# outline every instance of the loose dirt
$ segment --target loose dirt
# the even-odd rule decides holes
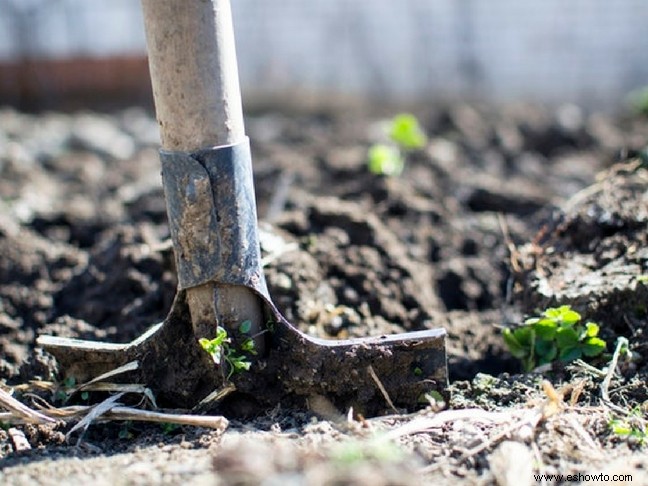
[[[207,429],[118,422],[92,424],[83,436],[65,437],[71,426],[6,426],[0,430],[0,483],[5,484],[396,484],[535,484],[534,474],[581,474],[575,483],[609,485],[614,474],[632,474],[631,485],[648,483],[645,449],[646,379],[648,174],[641,152],[648,143],[648,120],[634,116],[611,117],[566,106],[552,111],[534,106],[487,107],[460,104],[415,109],[430,139],[426,148],[409,155],[403,176],[385,177],[367,172],[366,149],[380,138],[383,109],[363,109],[249,113],[246,123],[252,146],[266,276],[273,300],[285,316],[308,334],[332,339],[387,334],[440,327],[447,328],[451,398],[448,404],[432,403],[421,412],[366,419],[314,402],[309,410],[293,410],[281,404],[259,415],[233,416],[224,435]],[[127,343],[164,318],[173,300],[176,283],[157,154],[157,124],[146,111],[133,108],[108,115],[95,113],[26,115],[7,109],[0,111],[0,378],[10,388],[36,379],[57,380],[55,363],[34,346],[36,336],[46,334]],[[500,328],[521,323],[526,315],[566,303],[600,325],[608,352],[590,363],[559,363],[524,375],[503,344]],[[616,339],[628,337],[633,359],[622,358],[608,385],[603,385]],[[614,419],[636,431],[627,436],[613,430]],[[15,392],[24,403],[34,404],[29,393]],[[17,450],[22,435],[30,448]]]

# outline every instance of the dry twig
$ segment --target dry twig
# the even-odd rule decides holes
[[[609,388],[616,369],[621,352],[623,348],[628,346],[628,339],[621,337],[617,341],[615,350],[608,366],[607,373],[601,384],[601,400],[606,406],[622,414],[627,415],[628,411],[614,404],[609,397]]]
[[[40,423],[54,423],[55,420],[26,406],[14,398],[0,387],[0,406],[8,410],[10,415],[19,418],[24,423],[31,423],[35,424]]]
[[[373,380],[385,399],[390,408],[397,414],[399,413],[384,386],[375,372],[372,366],[368,364],[367,370]]]

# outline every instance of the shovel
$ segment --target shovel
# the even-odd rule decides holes
[[[158,400],[183,408],[197,407],[209,396],[223,397],[225,389],[261,410],[283,405],[301,407],[321,396],[340,410],[351,408],[370,416],[395,408],[412,410],[428,403],[426,396],[437,392],[444,396],[447,385],[445,330],[437,329],[387,336],[336,341],[319,339],[307,336],[285,320],[270,299],[261,265],[249,140],[245,136],[231,13],[229,0],[142,0],[154,98],[162,145],[160,155],[167,210],[179,281],[176,296],[168,317],[131,343],[121,344],[86,341],[41,335],[36,342],[55,357],[63,374],[83,382],[135,361],[138,366],[121,379],[144,384],[157,394]],[[218,336],[223,338],[206,353],[199,341],[208,342]]]

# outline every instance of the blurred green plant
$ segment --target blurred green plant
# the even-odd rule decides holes
[[[398,145],[401,149],[412,150],[423,148],[427,142],[427,138],[415,116],[411,114],[404,113],[396,115],[392,120],[389,130],[389,138]]]
[[[389,143],[376,143],[369,147],[367,157],[369,171],[377,175],[396,176],[401,174],[404,168],[406,155],[410,151],[423,148],[427,142],[427,138],[418,121],[414,115],[407,113],[403,113],[397,115],[389,121],[386,132],[389,139]]]
[[[644,415],[640,407],[635,407],[627,416],[621,419],[611,419],[608,423],[608,425],[614,435],[638,444],[638,445],[642,446],[648,443],[648,427],[644,418],[643,417]]]
[[[596,323],[590,322],[581,325],[581,315],[566,304],[559,307],[546,309],[541,316],[527,319],[522,326],[512,329],[504,329],[503,338],[511,354],[521,360],[524,370],[529,372],[538,366],[558,360],[567,362],[584,357],[592,357],[600,355],[606,349],[606,343],[598,337],[599,327]]]
[[[404,159],[399,149],[396,147],[384,144],[373,144],[368,151],[368,165],[369,169],[373,174],[391,176],[397,176],[401,174],[404,168]]]
[[[359,464],[368,462],[387,463],[395,463],[401,461],[406,457],[406,453],[399,445],[383,436],[378,435],[364,439],[350,439],[337,443],[330,451],[330,456],[334,465],[343,467],[354,466]]]
[[[648,115],[648,86],[645,86],[631,92],[628,96],[628,100],[632,111],[638,114],[644,115]]]

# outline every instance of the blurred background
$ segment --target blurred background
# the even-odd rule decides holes
[[[648,83],[648,3],[644,0],[488,0],[308,0],[233,0],[241,81],[246,103],[280,103],[299,94],[305,100],[352,98],[391,100],[395,102],[473,100],[503,102],[524,100],[553,104],[569,102],[596,109],[615,109],[631,91]],[[27,109],[94,107],[98,105],[151,104],[140,3],[134,0],[0,0],[0,103]]]

